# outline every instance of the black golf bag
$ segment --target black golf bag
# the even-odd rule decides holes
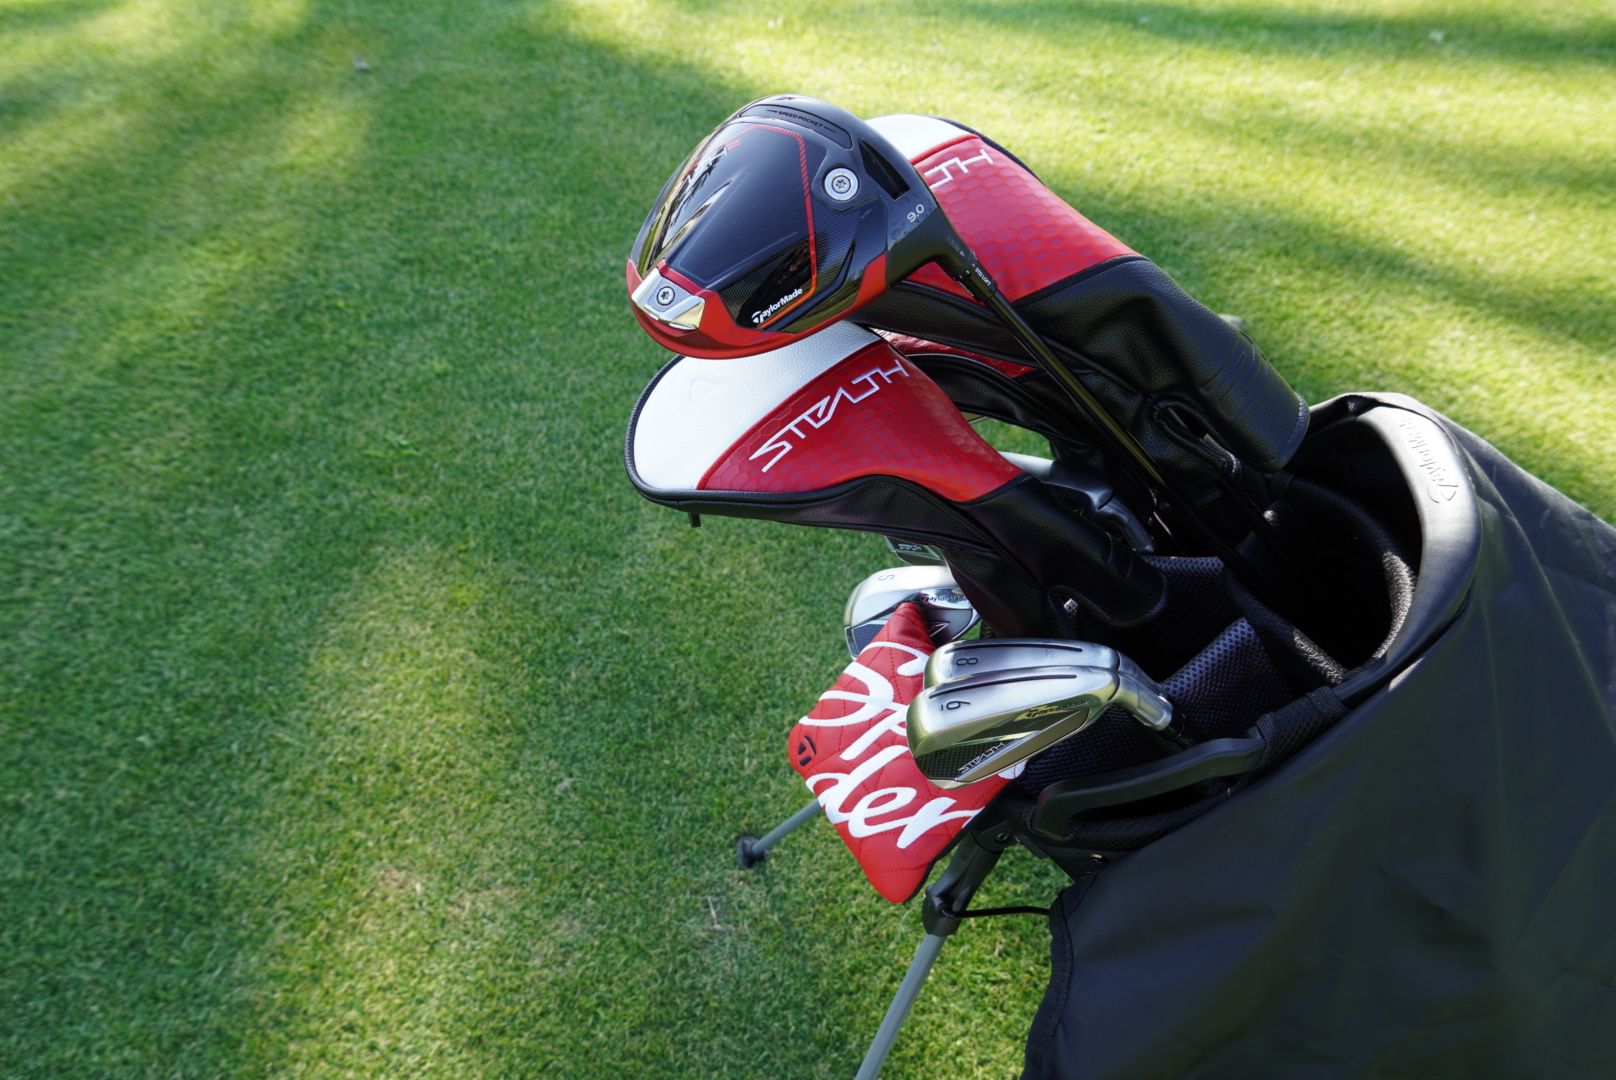
[[[925,905],[929,933],[947,935],[999,850],[1017,842],[1058,863],[1074,880],[1052,909],[1052,982],[1028,1037],[1027,1078],[1616,1077],[1616,933],[1604,906],[1616,892],[1616,532],[1441,416],[1398,394],[1343,395],[1280,424],[1292,406],[1249,344],[1135,255],[1049,283],[1027,300],[1056,312],[1040,326],[1090,372],[1106,399],[1150,437],[1226,525],[1238,498],[1257,503],[1279,543],[1248,533],[1237,548],[1262,590],[1192,543],[1146,552],[1072,473],[1111,467],[992,326],[939,284],[896,290],[858,314],[869,330],[841,323],[767,356],[722,361],[675,358],[643,394],[627,434],[628,473],[647,498],[692,514],[723,514],[866,531],[939,549],[992,634],[1095,639],[1126,653],[1162,685],[1200,744],[1170,757],[1120,712],[1037,756],[967,831]],[[960,409],[1028,426],[1049,436],[1056,461],[1036,475],[986,446]],[[1148,495],[1119,481],[1117,497],[1137,520],[1152,516]],[[1199,373],[1246,373],[1211,391]]]
[[[1064,842],[1132,850],[1066,890],[1052,913],[1053,979],[1028,1041],[1027,1077],[1232,1077],[1589,1078],[1616,1075],[1616,935],[1607,905],[1616,881],[1616,732],[1616,531],[1518,468],[1474,435],[1394,394],[1341,397],[1316,408],[1301,468],[1397,518],[1399,500],[1418,578],[1406,618],[1378,662],[1257,721],[1265,756],[1226,789],[1160,814],[1049,814],[1064,785],[1047,787],[1028,813],[1065,829]]]

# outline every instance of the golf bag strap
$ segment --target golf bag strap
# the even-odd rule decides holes
[[[1210,740],[1163,759],[1138,766],[1051,784],[1039,794],[1032,820],[1033,829],[1047,837],[1058,840],[1066,834],[1073,816],[1085,811],[1126,804],[1166,794],[1209,779],[1238,775],[1258,766],[1267,752],[1267,745],[1261,737]]]
[[[1284,707],[1261,717],[1254,728],[1264,745],[1262,756],[1252,769],[1253,775],[1261,775],[1287,759],[1327,730],[1348,713],[1349,709],[1332,688],[1321,687]]]
[[[1320,688],[1262,717],[1245,737],[1209,740],[1181,753],[1139,766],[1050,784],[1039,794],[1031,822],[1034,831],[1051,839],[1062,839],[1070,830],[1073,816],[1082,812],[1138,802],[1215,778],[1240,777],[1230,791],[1269,771],[1307,745],[1347,714],[1348,708],[1330,688]]]

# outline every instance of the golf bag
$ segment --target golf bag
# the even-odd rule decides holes
[[[1352,395],[1317,406],[1300,458],[1314,477],[1345,485],[1418,538],[1417,587],[1401,629],[1376,663],[1257,722],[1264,757],[1226,788],[1161,813],[1050,812],[1063,798],[1059,782],[1009,812],[1063,834],[1061,844],[1131,851],[1069,887],[1052,911],[1052,980],[1028,1041],[1026,1078],[1260,1077],[1585,1078],[1616,1076],[1616,1025],[1612,1025],[1616,935],[1607,905],[1616,881],[1616,735],[1616,531],[1517,467],[1476,436],[1397,395]]]
[[[1092,639],[1124,652],[1163,687],[1200,743],[1170,756],[1116,711],[1031,760],[967,829],[925,907],[930,935],[950,933],[971,891],[947,893],[1016,842],[1060,865],[1074,881],[1051,910],[1052,980],[1027,1042],[1027,1078],[1324,1077],[1602,1077],[1616,1075],[1616,1025],[1610,1024],[1616,941],[1602,903],[1616,885],[1616,825],[1609,807],[1616,769],[1616,531],[1509,463],[1492,446],[1399,394],[1348,394],[1307,410],[1248,342],[1140,257],[1058,207],[1012,156],[977,134],[926,118],[889,118],[885,132],[934,183],[939,201],[1029,319],[1216,520],[1234,528],[1238,500],[1255,502],[1301,571],[1277,606],[1192,543],[1148,551],[1125,526],[1129,518],[1163,524],[1150,495],[1095,444],[1051,383],[963,290],[922,270],[838,323],[764,356],[717,360],[675,357],[643,393],[628,428],[627,471],[644,496],[677,510],[866,531],[937,548],[994,635]],[[1032,471],[988,447],[962,413],[993,416],[1046,435],[1058,466],[1115,478],[1120,519],[1053,468]],[[1238,552],[1267,586],[1287,579],[1274,545],[1246,535]],[[974,210],[949,204],[949,182],[1000,168]]]

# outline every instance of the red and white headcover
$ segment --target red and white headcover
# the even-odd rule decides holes
[[[1006,298],[1014,302],[1100,264],[1137,253],[1068,205],[1016,160],[978,134],[936,118],[909,114],[872,118],[869,122],[910,159],[951,223],[994,278]],[[967,292],[932,263],[907,279],[969,299]]]
[[[910,480],[956,503],[977,499],[1023,475],[977,434],[944,392],[881,336],[843,322],[761,357],[721,360],[684,357],[669,365],[644,393],[630,431],[630,464],[642,488],[655,492],[703,491],[714,492],[793,493],[814,491],[864,477],[889,476]]]
[[[922,688],[925,664],[933,649],[922,613],[915,604],[904,604],[789,735],[791,760],[877,891],[896,904],[911,898],[924,881],[929,868],[969,820],[987,805],[1021,767],[965,788],[946,791],[930,783],[921,773],[908,749],[905,726],[907,705]]]

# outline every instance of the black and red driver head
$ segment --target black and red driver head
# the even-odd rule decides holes
[[[952,270],[970,255],[909,161],[865,121],[826,101],[795,95],[779,95],[755,101],[724,121],[682,164],[666,184],[637,236],[626,270],[634,314],[654,340],[680,354],[719,359],[747,356],[784,346],[851,313],[927,262],[939,261]]]

